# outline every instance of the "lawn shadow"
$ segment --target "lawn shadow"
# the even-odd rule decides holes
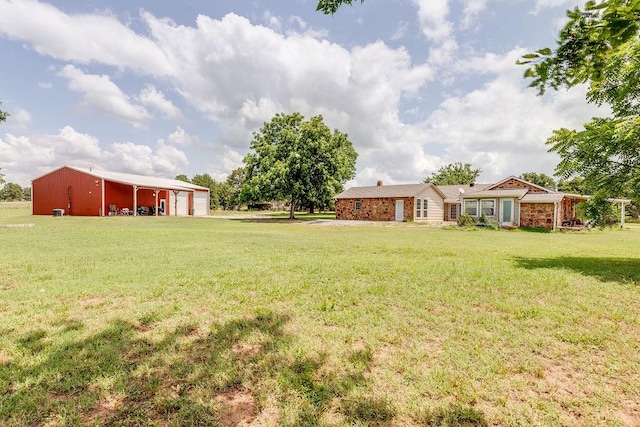
[[[561,269],[570,270],[584,275],[593,277],[603,282],[617,282],[630,283],[635,285],[640,283],[640,259],[632,258],[587,257],[583,257],[561,256],[563,257],[545,258],[529,258],[519,257],[515,258],[517,265],[522,268],[529,269]]]
[[[252,317],[235,319],[202,331],[195,325],[180,325],[159,336],[150,334],[155,325],[114,321],[98,333],[75,341],[65,341],[54,335],[82,329],[78,324],[53,332],[40,329],[18,336],[16,341],[25,357],[0,364],[0,425],[196,425],[229,426],[254,422],[261,425],[316,425],[327,410],[336,411],[346,419],[366,425],[382,425],[392,420],[396,412],[391,402],[368,397],[366,374],[372,362],[372,353],[369,349],[353,351],[336,370],[328,366],[325,354],[303,354],[287,350],[295,338],[285,332],[288,316],[261,310]],[[280,418],[283,407],[287,415],[285,420]]]

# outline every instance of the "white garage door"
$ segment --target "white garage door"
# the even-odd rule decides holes
[[[179,192],[177,196],[177,216],[188,216],[189,212],[188,211],[188,192]]]
[[[197,191],[194,194],[194,216],[207,216],[209,212],[209,192]]]

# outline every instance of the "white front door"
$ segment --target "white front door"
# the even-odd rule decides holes
[[[404,200],[396,200],[395,219],[397,221],[403,221],[404,219]]]
[[[514,209],[514,199],[501,199],[501,211],[500,216],[501,220],[500,221],[502,225],[508,225],[513,223]]]

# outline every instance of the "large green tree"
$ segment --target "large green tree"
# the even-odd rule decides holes
[[[436,185],[467,185],[473,183],[481,173],[481,169],[473,169],[470,163],[458,162],[442,166],[438,171],[433,173],[422,181],[428,183],[432,183]]]
[[[225,186],[221,191],[225,201],[224,200],[225,209],[239,209],[241,204],[240,195],[246,172],[244,167],[238,167],[231,172],[226,179]]]
[[[550,176],[543,173],[529,172],[522,173],[519,177],[527,181],[540,186],[551,190],[555,190],[556,186],[556,182],[553,177]]]
[[[296,205],[322,205],[330,198],[341,191],[345,182],[354,177],[357,154],[347,136],[338,130],[331,131],[323,122],[323,117],[319,115],[307,120],[299,113],[287,114],[279,113],[256,133],[250,145],[251,152],[245,157],[245,176],[241,192],[241,199],[246,202],[257,201],[283,200],[290,203],[290,219],[294,218]]]
[[[640,37],[640,2],[636,0],[609,0],[598,3],[589,0],[584,6],[567,12],[569,21],[560,32],[557,47],[553,49],[547,48],[525,55],[519,63],[529,65],[524,76],[531,79],[531,86],[537,88],[541,95],[549,88],[571,87],[581,84],[588,84],[587,100],[592,103],[610,106],[611,116],[595,118],[578,130],[564,128],[555,130],[547,142],[550,146],[550,151],[558,153],[562,157],[555,174],[565,181],[574,177],[583,177],[585,187],[593,189],[593,196],[588,203],[587,211],[593,214],[593,219],[606,218],[604,210],[609,209],[606,200],[613,197],[628,197],[640,200]]]

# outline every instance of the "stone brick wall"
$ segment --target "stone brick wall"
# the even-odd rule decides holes
[[[520,205],[520,226],[553,229],[554,207],[554,203],[524,203]]]
[[[544,193],[547,191],[532,186],[522,182],[522,181],[513,178],[504,182],[497,186],[491,189],[507,189],[520,188],[524,188],[528,189],[532,193]]]
[[[379,221],[395,221],[395,206],[397,198],[373,198],[369,199],[338,199],[335,204],[336,219],[341,220],[356,220]],[[404,220],[409,221],[413,221],[414,202],[414,198],[404,198]],[[361,202],[361,206],[360,210],[356,210],[355,205],[357,201]]]

